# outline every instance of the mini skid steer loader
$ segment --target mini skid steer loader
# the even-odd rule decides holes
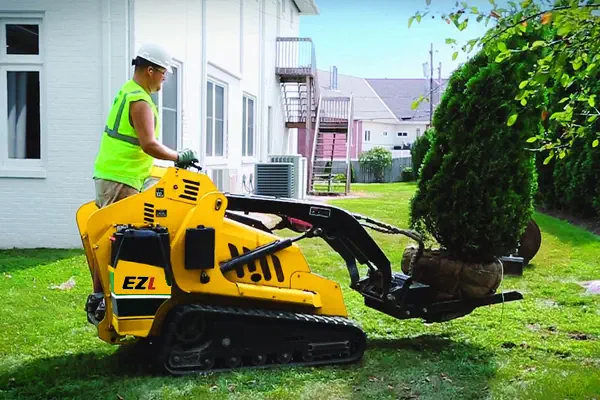
[[[424,248],[419,233],[401,229],[325,204],[259,196],[221,193],[202,170],[154,167],[153,174],[157,181],[150,189],[101,209],[92,201],[79,207],[76,218],[90,271],[99,268],[106,302],[106,314],[100,322],[88,314],[88,320],[96,325],[99,338],[111,344],[125,343],[131,339],[149,341],[157,348],[157,360],[167,373],[178,375],[234,368],[352,363],[361,359],[366,347],[366,335],[356,323],[349,319],[339,283],[313,273],[296,242],[304,238],[321,237],[341,256],[348,269],[351,288],[363,295],[365,305],[399,319],[419,318],[429,322],[441,322],[466,315],[481,306],[522,299],[519,292],[495,294],[480,298],[439,300],[431,286],[415,283],[409,275],[393,273],[389,260],[365,229],[369,228],[386,233],[405,235],[419,243],[419,251],[410,263],[415,262]],[[277,215],[282,221],[270,228],[253,213]],[[298,237],[278,237],[273,231],[286,228],[298,232]],[[368,267],[366,276],[360,277],[358,263]]]

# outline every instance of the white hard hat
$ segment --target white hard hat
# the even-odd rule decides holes
[[[138,51],[137,56],[164,68],[170,73],[172,72],[171,66],[172,60],[171,56],[164,48],[160,46],[155,44],[148,43],[142,45]]]

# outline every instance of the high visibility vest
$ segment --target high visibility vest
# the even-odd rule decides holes
[[[94,178],[104,179],[122,183],[128,185],[141,191],[144,182],[150,175],[153,162],[153,157],[146,154],[142,149],[130,118],[130,103],[141,100],[148,102],[153,112],[155,124],[155,136],[159,138],[159,119],[157,107],[148,93],[132,79],[124,84],[115,98],[107,119],[105,129],[102,135],[99,152],[94,164]]]

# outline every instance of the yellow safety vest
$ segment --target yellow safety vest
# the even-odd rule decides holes
[[[129,112],[131,103],[140,100],[148,102],[153,112],[155,121],[155,136],[159,138],[159,119],[157,107],[148,93],[138,84],[133,80],[129,80],[124,84],[115,98],[107,119],[106,126],[101,140],[99,152],[94,164],[94,178],[109,180],[126,184],[141,191],[144,181],[150,174],[153,163],[153,157],[145,153],[142,149],[131,121]]]

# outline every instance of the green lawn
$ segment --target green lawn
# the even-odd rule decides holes
[[[454,399],[458,398],[529,399],[600,399],[600,296],[587,295],[578,282],[600,278],[600,238],[568,224],[547,216],[536,214],[535,218],[543,232],[542,248],[522,277],[504,277],[503,290],[519,289],[526,297],[523,301],[480,308],[467,317],[441,324],[426,325],[416,320],[398,321],[363,305],[360,295],[348,289],[349,277],[341,258],[318,238],[299,242],[315,272],[339,281],[345,288],[344,294],[351,317],[359,322],[369,337],[368,347],[362,362],[349,366],[251,371],[179,378],[148,375],[134,350],[109,346],[95,337],[95,329],[87,323],[83,307],[91,282],[82,252],[77,250],[0,251],[0,398],[163,399],[193,398],[316,399],[350,398],[357,399]],[[353,185],[353,191],[364,193],[364,197],[332,200],[333,204],[403,227],[407,226],[408,205],[415,184],[399,183],[383,185]],[[398,272],[402,252],[409,239],[374,233]],[[72,290],[62,291],[49,288],[72,278],[77,282]]]

